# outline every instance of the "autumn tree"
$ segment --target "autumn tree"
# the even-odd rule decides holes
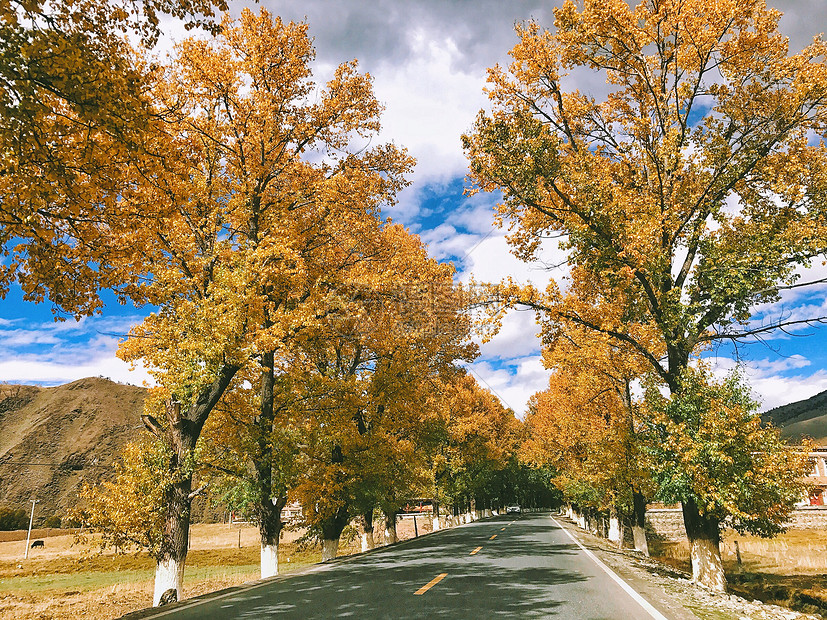
[[[251,432],[258,438],[249,464],[255,472],[258,503],[253,512],[261,529],[262,577],[277,573],[277,545],[281,528],[280,511],[286,500],[278,466],[281,456],[272,439],[280,433],[291,398],[285,389],[287,374],[303,372],[304,366],[286,367],[296,360],[290,347],[311,337],[328,316],[349,312],[349,295],[361,263],[370,260],[369,248],[380,234],[380,208],[393,203],[413,160],[393,145],[365,146],[378,130],[381,107],[373,94],[370,76],[359,73],[355,61],[341,64],[323,90],[313,82],[311,70],[314,52],[306,24],[285,23],[263,11],[258,16],[245,10],[237,23],[225,22],[221,36],[211,42],[193,41],[184,44],[174,75],[175,93],[186,92],[189,108],[182,120],[188,134],[207,144],[215,144],[232,187],[228,213],[228,230],[245,290],[246,324],[252,354],[243,374],[256,390]]]
[[[353,62],[340,66],[323,89],[314,84],[309,67],[314,55],[305,24],[285,24],[263,11],[259,16],[245,10],[237,23],[226,19],[220,36],[211,41],[192,39],[181,44],[170,64],[157,70],[151,94],[157,108],[168,111],[163,167],[137,179],[118,199],[125,217],[111,245],[142,248],[140,255],[123,254],[136,272],[148,275],[127,284],[126,293],[161,307],[132,332],[119,353],[125,360],[145,362],[159,383],[158,398],[151,400],[144,418],[147,427],[175,452],[170,466],[178,480],[167,506],[167,540],[157,558],[156,600],[167,588],[178,590],[186,556],[189,507],[192,497],[193,453],[208,417],[230,387],[242,384],[238,372],[257,389],[255,424],[260,427],[260,456],[251,465],[264,467],[258,478],[267,485],[274,458],[271,437],[278,408],[274,406],[278,354],[301,330],[308,329],[329,312],[340,272],[359,260],[359,242],[377,231],[379,204],[390,201],[411,161],[401,150],[387,144],[350,153],[350,141],[367,140],[378,128],[379,106],[372,94],[369,77],[359,74]],[[257,514],[262,532],[262,556],[266,573],[275,572],[275,553],[280,527],[278,506],[272,502],[274,489],[260,488]],[[153,218],[139,217],[147,209]]]
[[[0,267],[0,296],[17,280],[27,299],[38,302],[48,298],[57,311],[83,315],[100,308],[99,287],[116,288],[135,275],[114,272],[109,257],[112,230],[106,222],[118,224],[120,196],[133,184],[135,177],[160,164],[157,143],[147,138],[147,132],[162,132],[162,111],[152,105],[146,74],[150,66],[132,53],[128,35],[151,47],[160,35],[159,20],[166,15],[181,19],[189,27],[218,28],[212,20],[214,9],[226,10],[224,0],[70,0],[56,2],[4,0],[0,3],[0,152],[0,252],[5,259]]]
[[[609,511],[613,534],[621,543],[620,519],[630,516],[636,549],[648,554],[644,525],[646,497],[651,497],[653,489],[643,448],[644,428],[631,394],[631,383],[639,378],[622,352],[611,345],[605,336],[580,329],[543,351],[544,363],[552,372],[547,389],[532,396],[526,421],[526,438],[521,447],[521,457],[531,463],[548,466],[556,472],[554,482],[569,500],[581,507]]]
[[[443,383],[440,413],[444,431],[441,442],[434,449],[431,463],[435,504],[445,503],[451,505],[455,512],[470,510],[471,504],[497,502],[501,504],[518,499],[510,496],[511,489],[486,485],[497,479],[496,473],[509,468],[511,456],[516,456],[521,431],[520,424],[513,412],[505,407],[495,395],[480,386],[470,374],[463,373]]]
[[[781,327],[805,324],[816,318],[768,318],[759,324],[749,321],[755,306],[778,301],[783,290],[803,286],[799,272],[825,249],[825,148],[822,139],[827,119],[825,45],[819,38],[798,54],[789,54],[787,41],[777,30],[780,13],[767,8],[763,0],[710,2],[703,0],[646,0],[633,7],[621,0],[585,1],[581,11],[570,1],[556,11],[554,33],[533,22],[520,26],[509,69],[495,68],[488,74],[492,113],[480,113],[473,133],[463,138],[478,189],[503,192],[498,218],[513,225],[511,240],[519,257],[531,258],[549,233],[563,234],[571,263],[608,285],[605,308],[624,303],[648,340],[628,330],[622,312],[606,311],[606,318],[581,316],[565,292],[552,286],[544,300],[533,300],[550,323],[560,317],[604,334],[637,351],[678,401],[684,396],[681,379],[693,354],[712,342],[738,342]],[[696,580],[720,589],[721,581],[705,577],[722,571],[716,544],[721,517],[694,503],[683,505],[692,549],[699,550],[698,540],[710,541],[710,553],[692,557]],[[599,98],[570,88],[571,73],[583,68],[606,77],[608,93]]]
[[[308,475],[295,491],[305,507],[307,522],[323,542],[325,559],[335,556],[340,533],[351,517],[372,511],[372,502],[382,508],[393,530],[396,514],[424,470],[423,449],[430,426],[428,409],[423,408],[430,385],[441,376],[455,372],[455,361],[472,359],[477,349],[469,343],[470,320],[465,311],[465,297],[453,282],[453,267],[430,259],[420,240],[399,226],[387,224],[373,244],[362,247],[369,259],[362,264],[363,274],[360,285],[350,289],[351,312],[329,314],[322,330],[301,348],[301,355],[313,372],[307,375],[307,387],[316,398],[305,406],[308,420]]]
[[[112,478],[95,485],[85,485],[80,492],[80,496],[86,503],[69,514],[70,518],[82,524],[84,529],[102,533],[99,541],[100,547],[124,551],[134,548],[148,549],[154,556],[164,543],[165,533],[164,497],[171,480],[167,478],[171,454],[164,444],[151,438],[126,446],[115,465]]]
[[[568,488],[588,489],[592,481],[598,483],[597,504],[611,512],[631,517],[635,547],[648,553],[644,528],[646,504],[654,490],[648,470],[649,464],[641,451],[643,423],[639,406],[633,397],[633,387],[650,371],[647,361],[623,342],[558,315],[555,322],[544,322],[541,331],[543,365],[553,373],[547,390],[537,394],[526,422],[530,430],[522,451],[523,456],[533,462],[557,461],[561,481],[579,480],[577,484]],[[648,336],[646,325],[635,324],[634,305],[625,303],[616,291],[608,290],[615,303],[609,308],[605,302],[607,286],[575,266],[569,277],[568,294],[570,307],[575,308],[578,316],[594,320],[607,320],[610,313],[616,313],[612,320],[625,325],[625,329],[655,349],[657,341]],[[531,304],[533,300],[523,296],[524,301]]]
[[[699,512],[742,533],[771,536],[781,531],[793,507],[800,499],[804,490],[803,479],[811,468],[806,444],[802,449],[792,450],[779,439],[779,430],[762,423],[757,404],[750,396],[750,391],[737,372],[722,380],[715,380],[706,367],[687,368],[681,380],[683,390],[667,399],[654,385],[649,388],[646,401],[650,411],[646,417],[650,432],[648,450],[653,454],[654,476],[659,485],[658,498],[667,502],[682,502],[687,533],[704,526],[694,521],[697,506]],[[693,565],[693,577],[703,583],[714,582],[719,590],[725,588],[725,577],[713,562],[701,562],[699,566]],[[691,537],[693,559],[718,552],[719,538]]]

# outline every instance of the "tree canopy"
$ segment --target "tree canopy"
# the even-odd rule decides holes
[[[825,320],[820,316],[788,318],[780,314],[757,323],[750,320],[757,306],[780,300],[783,291],[813,283],[801,279],[801,270],[823,256],[827,246],[824,133],[827,128],[827,43],[818,38],[800,53],[790,54],[787,40],[778,30],[779,12],[768,8],[763,0],[643,0],[633,7],[623,0],[584,0],[580,9],[570,0],[556,10],[554,32],[532,22],[518,26],[510,67],[490,69],[488,80],[492,111],[479,113],[473,132],[463,137],[475,190],[501,191],[498,219],[511,227],[510,240],[518,257],[531,259],[549,235],[561,235],[572,266],[571,286],[550,282],[545,292],[509,283],[494,289],[506,307],[520,303],[535,308],[551,333],[572,324],[602,334],[639,357],[678,403],[689,396],[683,378],[693,358],[712,342],[738,342],[776,329]],[[724,582],[718,547],[720,513],[694,502],[683,503],[696,579],[719,590]],[[606,79],[600,96],[568,88],[569,77],[581,68]]]

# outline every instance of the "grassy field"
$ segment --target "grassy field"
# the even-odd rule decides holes
[[[86,620],[109,620],[152,604],[154,561],[144,553],[116,554],[110,551],[100,554],[94,544],[77,545],[72,535],[54,531],[34,531],[32,539],[44,539],[45,547],[31,550],[25,560],[25,532],[7,533],[0,537],[0,618],[14,618],[18,620],[67,620],[82,617]],[[191,549],[188,555],[182,595],[187,598],[258,579],[260,558],[258,529],[250,525],[202,524],[192,526]],[[320,546],[300,547],[296,542],[302,532],[285,531],[279,546],[280,573],[295,571],[321,561]],[[396,526],[401,539],[414,536],[413,524],[407,519]],[[340,556],[359,551],[359,540],[355,539],[340,545]],[[431,529],[420,520],[418,525],[420,533]]]
[[[745,597],[784,606],[807,613],[816,614],[827,619],[827,530],[790,530],[774,539],[764,539],[727,532],[722,542],[722,555],[728,580],[732,591]],[[652,554],[667,563],[686,571],[690,569],[688,543],[653,541],[651,546]],[[741,558],[741,565],[737,562],[736,541]]]
[[[82,546],[75,544],[73,535],[60,535],[44,538],[45,548],[31,550],[28,559],[24,561],[25,539],[0,542],[0,617],[22,620],[65,619],[83,617],[87,620],[107,620],[151,605],[155,562],[144,553],[98,553],[94,545]],[[191,550],[188,554],[183,596],[190,597],[257,579],[259,575],[258,529],[250,526],[193,525]],[[302,568],[319,561],[322,553],[315,547],[299,550],[295,542],[297,534],[288,531],[279,548],[280,567],[285,572]]]

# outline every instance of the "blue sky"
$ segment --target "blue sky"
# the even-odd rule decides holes
[[[519,281],[542,284],[562,272],[549,272],[540,265],[525,265],[509,254],[503,231],[492,228],[494,196],[465,197],[463,192],[466,163],[460,145],[460,135],[471,128],[476,113],[487,104],[483,91],[486,67],[509,61],[506,54],[516,41],[513,23],[533,17],[551,26],[553,2],[534,0],[407,0],[347,1],[301,0],[262,0],[260,4],[287,20],[307,19],[317,50],[317,75],[321,80],[340,62],[358,57],[361,69],[374,77],[377,96],[385,105],[382,139],[407,147],[418,160],[412,186],[404,191],[398,204],[387,213],[423,237],[436,259],[454,261],[462,280],[493,281],[509,276]],[[13,290],[0,304],[0,382],[59,384],[87,376],[102,376],[139,385],[149,377],[143,369],[131,370],[114,356],[119,337],[146,314],[146,310],[118,304],[110,297],[101,316],[55,323],[49,306],[22,303],[19,290]],[[827,388],[827,328],[807,328],[741,348],[738,353],[757,396],[767,408],[808,397]],[[482,346],[480,359],[471,367],[475,375],[517,412],[522,412],[530,395],[546,386],[547,372],[541,367],[533,313],[524,312],[511,315],[497,338]],[[785,12],[780,29],[791,38],[791,48],[798,51],[827,25],[827,3],[822,0],[778,0],[772,3]],[[824,288],[816,291],[786,295],[783,304],[768,310],[790,313],[827,312]],[[722,347],[716,351],[718,367],[723,370],[734,366],[735,351]],[[578,88],[599,93],[606,86],[588,75],[578,76]],[[186,36],[176,23],[163,26],[169,37],[162,45]],[[547,263],[559,260],[563,255],[554,247],[548,249]],[[230,2],[233,14],[252,3]],[[827,269],[817,264],[813,272],[827,274]]]

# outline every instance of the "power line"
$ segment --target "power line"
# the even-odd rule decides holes
[[[471,371],[474,375],[488,387],[490,391],[496,395],[502,402],[507,407],[516,413],[516,409],[512,406],[484,379],[469,365],[465,367]]]

